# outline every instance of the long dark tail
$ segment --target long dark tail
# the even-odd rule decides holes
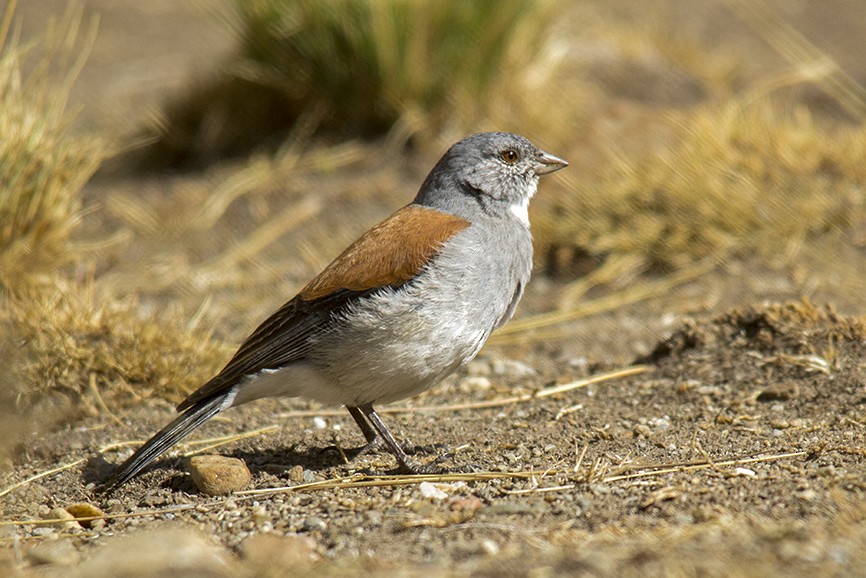
[[[123,484],[133,477],[160,455],[171,447],[206,421],[220,412],[228,394],[224,394],[202,400],[190,407],[146,442],[131,456],[122,464],[114,470],[101,489],[105,492],[110,492]]]

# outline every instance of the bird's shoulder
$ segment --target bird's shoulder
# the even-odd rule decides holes
[[[404,284],[417,275],[450,238],[470,226],[470,222],[460,217],[417,204],[411,204],[401,209],[371,229],[352,244],[325,269],[302,289],[298,296],[302,301],[313,301],[324,297],[338,290],[363,291],[384,287],[396,287]]]

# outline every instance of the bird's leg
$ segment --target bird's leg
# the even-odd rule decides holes
[[[363,413],[358,407],[352,406],[345,406],[361,430],[364,436],[368,446],[374,443],[377,443],[379,439],[374,429],[369,424]]]
[[[368,422],[366,424],[369,429],[370,425],[378,434],[378,439],[382,440],[397,460],[399,464],[398,472],[402,473],[425,474],[442,473],[443,469],[435,467],[445,456],[438,458],[431,463],[421,466],[413,464],[401,446],[394,438],[371,404],[366,404],[355,408]],[[358,417],[352,412],[353,417],[358,421]]]
[[[372,452],[377,452],[385,447],[385,442],[370,425],[364,415],[358,407],[352,406],[345,406],[361,430],[367,443],[362,447],[352,451],[352,460]]]

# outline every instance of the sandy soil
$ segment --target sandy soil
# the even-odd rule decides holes
[[[172,405],[158,399],[123,412],[119,424],[106,415],[87,417],[29,440],[0,477],[0,490],[35,474],[72,462],[73,467],[25,484],[0,497],[0,574],[32,576],[146,576],[182,572],[193,576],[370,575],[807,576],[866,576],[866,320],[857,317],[864,299],[833,276],[851,277],[866,266],[862,246],[830,259],[807,249],[794,267],[738,262],[660,299],[574,324],[566,341],[487,348],[467,370],[384,416],[397,435],[414,443],[418,460],[453,451],[444,464],[466,475],[444,476],[431,485],[378,477],[394,465],[388,453],[372,454],[346,462],[340,452],[363,442],[348,414],[290,401],[263,402],[231,412],[199,430],[198,439],[261,431],[212,451],[244,460],[254,476],[247,489],[282,490],[212,498],[196,491],[183,457],[166,457],[112,496],[100,496],[94,489],[130,448],[107,445],[146,438],[172,416]],[[99,130],[127,130],[205,60],[232,47],[217,20],[188,5],[161,1],[145,3],[88,2],[87,9],[102,12],[101,30],[75,98],[85,107],[81,125]],[[785,14],[864,79],[866,67],[852,56],[861,46],[866,23],[843,17],[849,4],[815,15],[806,2]],[[94,504],[110,516],[107,520],[63,526],[36,522],[73,503]],[[96,197],[111,187],[157,186],[152,175],[101,180],[87,193]],[[542,311],[557,287],[543,279],[529,290],[524,312]],[[21,2],[25,22],[59,9],[60,1]],[[503,400],[571,383],[580,385],[558,394],[478,407],[481,402]],[[580,379],[626,368],[637,374],[586,385]],[[262,303],[255,312],[265,313],[279,303]],[[167,36],[180,39],[178,44],[154,41]],[[132,6],[148,6],[146,13],[131,13]]]

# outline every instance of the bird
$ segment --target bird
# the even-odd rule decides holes
[[[504,132],[489,132],[470,135],[449,148],[423,182],[414,200],[362,235],[320,273],[252,332],[222,370],[177,406],[178,416],[146,442],[112,472],[101,488],[107,492],[118,488],[206,421],[229,408],[267,397],[302,397],[327,405],[344,406],[361,430],[368,447],[384,445],[396,459],[400,473],[430,472],[429,465],[414,464],[373,407],[420,394],[472,360],[492,333],[510,319],[530,279],[533,251],[527,205],[537,190],[539,177],[569,166],[566,161],[540,149],[523,136]]]

